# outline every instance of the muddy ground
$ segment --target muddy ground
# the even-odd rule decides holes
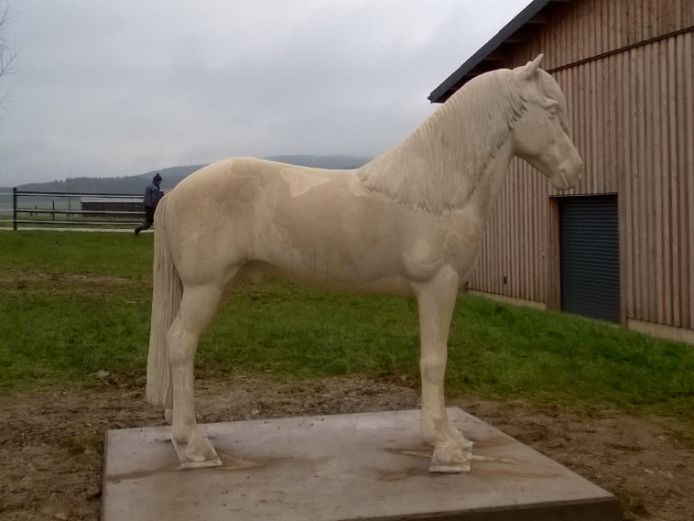
[[[144,382],[140,379],[100,374],[89,387],[51,387],[0,400],[0,520],[58,519],[63,520],[95,520],[99,519],[104,432],[109,429],[162,424],[160,414],[146,406],[143,395]],[[616,411],[603,411],[598,414],[572,411],[556,407],[539,407],[520,402],[507,402],[451,400],[450,405],[457,405],[561,463],[615,494],[622,503],[625,520],[694,521],[694,439],[684,434],[690,427],[667,418],[630,416]],[[307,381],[280,382],[260,377],[236,376],[228,381],[213,377],[198,382],[198,409],[201,422],[212,422],[298,415],[327,414],[413,408],[418,406],[417,389],[410,381],[376,381],[357,378],[337,378]]]

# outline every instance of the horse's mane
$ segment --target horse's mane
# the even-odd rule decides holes
[[[437,214],[449,210],[462,208],[473,193],[487,165],[508,137],[510,130],[526,108],[512,70],[502,69],[478,76],[461,88],[403,142],[359,169],[358,174],[363,183],[370,189],[414,208]]]

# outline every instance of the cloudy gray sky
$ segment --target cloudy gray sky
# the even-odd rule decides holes
[[[209,162],[233,155],[330,154],[376,155],[403,139],[436,107],[429,104],[426,95],[527,4],[528,0],[105,0],[11,0],[11,20],[3,32],[18,54],[11,74],[0,79],[0,93],[5,96],[0,109],[0,186],[89,175],[97,177],[132,175],[169,166]]]

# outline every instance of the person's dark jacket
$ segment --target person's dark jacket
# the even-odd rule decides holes
[[[144,207],[155,208],[163,195],[163,193],[160,189],[158,184],[151,182],[146,186],[144,194]]]

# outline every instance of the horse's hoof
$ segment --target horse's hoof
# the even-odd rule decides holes
[[[202,433],[202,431],[199,427],[194,430],[190,440],[189,441],[186,446],[185,453],[186,458],[191,461],[198,462],[204,461],[216,458],[217,454],[206,435]]]
[[[472,446],[472,442],[466,439],[462,433],[456,428],[449,425],[447,432],[448,436],[457,444],[465,450],[471,450]]]
[[[472,457],[472,442],[468,441],[463,445],[453,440],[446,440],[435,445],[433,454],[429,469],[433,473],[461,473],[470,471],[470,464]]]
[[[183,443],[177,442],[175,438],[171,438],[179,461],[181,468],[201,468],[221,466],[222,463],[208,438],[198,426],[193,432],[187,444]]]

